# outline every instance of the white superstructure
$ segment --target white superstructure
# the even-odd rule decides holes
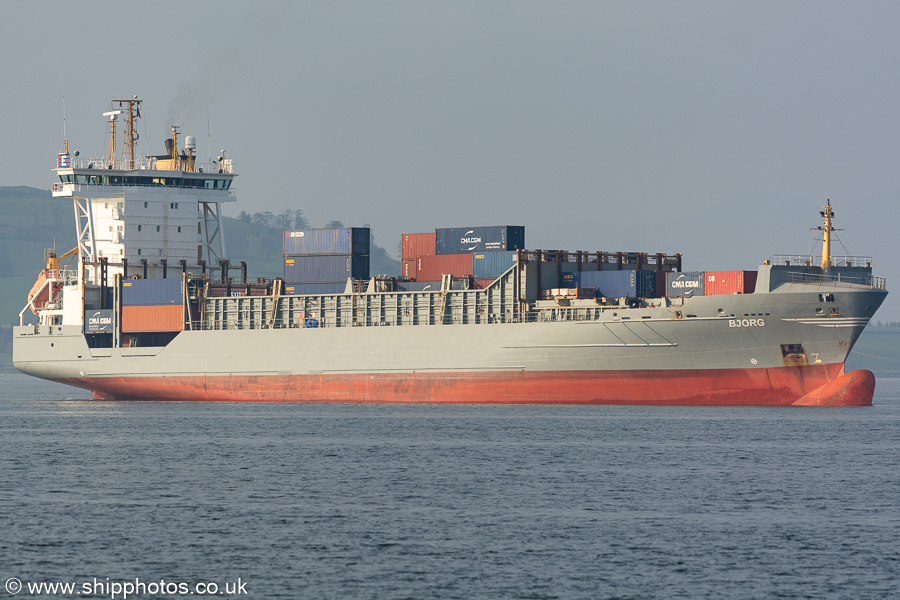
[[[112,100],[111,110],[102,115],[108,118],[110,139],[107,156],[85,159],[70,155],[67,149],[59,155],[55,172],[60,180],[53,185],[52,196],[73,198],[77,229],[78,253],[86,285],[101,285],[101,262],[106,262],[106,276],[110,282],[115,274],[161,277],[164,270],[176,269],[197,272],[205,265],[215,268],[227,256],[221,221],[221,204],[236,201],[232,185],[235,175],[232,160],[225,158],[223,150],[216,162],[203,164],[196,161],[196,142],[192,136],[186,136],[184,149],[178,150],[178,126],[172,126],[164,154],[142,158],[133,155],[137,134],[133,124],[140,115],[141,100],[121,98]],[[116,126],[120,117],[125,117],[124,138],[120,153],[116,154]]]

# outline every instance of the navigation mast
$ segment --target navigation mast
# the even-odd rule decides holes
[[[820,215],[824,220],[824,227],[817,228],[824,232],[822,250],[821,267],[823,270],[831,267],[831,253],[830,249],[831,243],[831,232],[835,230],[832,225],[832,221],[834,214],[830,202],[828,198],[826,205],[822,211],[820,211]]]

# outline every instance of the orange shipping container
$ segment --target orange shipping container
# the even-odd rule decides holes
[[[705,275],[704,295],[711,295],[749,294],[754,292],[757,278],[757,271],[707,271]]]
[[[150,332],[170,332],[183,330],[183,307],[179,305],[155,305],[151,306],[122,306],[122,331],[127,333]]]
[[[416,279],[423,281],[440,281],[443,274],[449,274],[455,277],[472,276],[473,272],[473,260],[474,254],[443,254],[445,255],[423,256],[418,256],[418,262]]]
[[[401,260],[405,260],[414,259],[419,256],[430,255],[435,255],[435,232],[429,233],[421,233],[401,234]]]

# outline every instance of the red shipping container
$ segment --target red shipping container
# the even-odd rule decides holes
[[[419,233],[401,234],[401,260],[414,259],[419,256],[429,256],[435,254],[435,232],[429,233]]]
[[[443,274],[448,274],[458,277],[467,276],[472,276],[473,272],[473,258],[474,254],[450,254],[426,256],[419,256],[417,260],[417,275],[416,279],[426,281],[441,280]]]
[[[754,292],[757,278],[757,271],[706,271],[705,278],[704,295],[711,295],[749,294]]]
[[[473,279],[473,289],[484,289],[490,286],[496,279]]]
[[[405,259],[401,261],[401,268],[400,277],[402,278],[414,280],[416,279],[417,269],[418,262],[416,258],[410,259]]]
[[[127,333],[150,332],[163,332],[182,331],[184,326],[183,305],[153,305],[151,306],[122,306],[122,331]]]

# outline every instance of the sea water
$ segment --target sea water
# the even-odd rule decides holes
[[[195,403],[90,401],[86,392],[11,374],[0,378],[0,580],[18,597],[177,598],[214,592],[219,598],[494,598],[888,598],[900,595],[900,379],[879,379],[873,407],[835,408],[576,406],[199,404]],[[36,586],[69,583],[69,592]]]

